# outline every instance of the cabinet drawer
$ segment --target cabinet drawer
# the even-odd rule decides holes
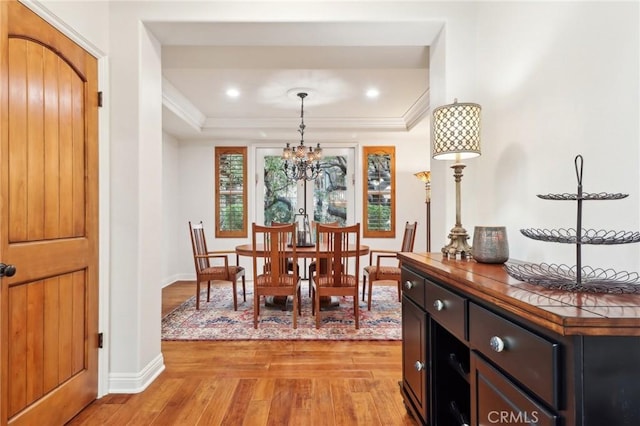
[[[467,340],[466,326],[467,312],[467,303],[466,299],[426,279],[425,288],[425,299],[426,309],[437,322],[461,340]]]
[[[529,424],[543,426],[553,426],[558,425],[559,421],[558,415],[550,411],[529,396],[502,374],[484,361],[478,355],[473,354],[471,359],[472,367],[472,393],[475,397],[472,403],[472,424],[477,425],[488,424],[497,424],[524,425]]]
[[[469,340],[472,346],[492,361],[498,366],[542,399],[554,407],[559,408],[559,344],[553,342],[475,304],[469,303]]]
[[[402,267],[402,284],[403,294],[409,298],[421,308],[425,310],[425,279],[414,271]]]

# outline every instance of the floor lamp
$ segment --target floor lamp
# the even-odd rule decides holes
[[[460,183],[463,175],[462,171],[465,167],[461,160],[480,156],[480,132],[481,124],[480,115],[481,109],[480,105],[473,103],[458,103],[456,98],[453,104],[437,107],[433,112],[432,128],[433,158],[439,160],[454,160],[455,162],[451,167],[454,171],[454,176],[456,187],[456,222],[449,235],[450,243],[442,248],[443,255],[455,259],[459,254],[461,258],[472,257],[471,248],[467,241],[469,237],[461,222],[461,200]]]
[[[425,183],[426,196],[425,200],[426,210],[426,249],[427,253],[431,251],[431,213],[430,209],[431,199],[431,171],[422,171],[414,174],[416,177]]]

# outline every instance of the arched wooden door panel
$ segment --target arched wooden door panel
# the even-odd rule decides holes
[[[0,424],[63,424],[97,396],[98,250],[97,60],[17,1],[0,2],[2,123],[0,151],[0,262],[16,266],[15,276],[0,278],[0,357],[1,361],[0,398]]]

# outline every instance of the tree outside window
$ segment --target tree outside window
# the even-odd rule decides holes
[[[308,187],[313,189],[313,193],[308,196],[307,206],[302,206],[303,202],[299,202],[297,182],[287,178],[283,171],[283,159],[279,156],[265,156],[264,161],[264,220],[267,225],[273,222],[292,222],[299,209],[304,207],[310,219],[320,223],[337,221],[342,225],[346,224],[348,204],[346,200],[347,159],[343,156],[327,156],[320,160],[321,173],[315,180],[307,183]]]

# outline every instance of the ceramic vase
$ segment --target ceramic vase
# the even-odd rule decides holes
[[[507,261],[509,257],[509,250],[507,236],[506,227],[502,226],[476,226],[474,229],[472,251],[472,256],[477,262],[484,263],[503,263]]]

